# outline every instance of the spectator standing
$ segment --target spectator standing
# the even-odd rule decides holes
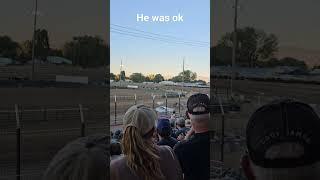
[[[171,147],[172,149],[178,141],[174,138],[171,136],[172,132],[172,131],[169,119],[159,119],[158,122],[157,126],[157,130],[159,138],[159,142],[157,144],[161,146],[162,145],[166,145]]]
[[[153,138],[155,131],[155,126],[157,118],[155,111],[150,108],[143,105],[135,105],[128,109],[124,116],[124,133],[122,141],[123,153],[125,155],[111,162],[110,169],[110,180],[123,180],[127,179],[134,180],[182,180],[182,175],[181,168],[177,159],[171,148],[167,146],[159,146],[155,144]]]
[[[209,106],[210,102],[209,97],[205,94],[198,93],[190,96],[187,102],[188,114],[190,118],[192,126],[192,130],[188,134],[188,139],[179,143],[174,147],[174,151],[178,158],[181,165],[185,180],[208,180],[210,176],[210,146],[209,123]],[[191,133],[195,133],[192,136]]]
[[[178,120],[177,118],[176,124],[177,128],[177,132],[176,130],[175,135],[174,137],[176,138],[180,136],[178,135],[182,135],[185,136],[190,129],[191,128],[187,128],[185,124],[185,119],[183,118],[179,118]]]
[[[243,169],[246,175],[249,180],[320,180],[320,172],[320,119],[313,109],[307,104],[287,99],[273,102],[258,109],[251,117],[248,123],[246,131],[246,138],[248,153],[243,156],[241,163]]]

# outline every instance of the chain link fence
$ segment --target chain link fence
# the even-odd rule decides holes
[[[122,118],[126,111],[132,106],[138,104],[143,104],[153,108],[154,109],[159,113],[168,114],[168,115],[173,114],[175,114],[179,116],[184,116],[186,111],[187,105],[187,99],[188,98],[183,95],[177,95],[161,94],[153,95],[138,96],[135,94],[127,96],[121,96],[113,95],[115,96],[110,96],[110,117],[111,121],[110,124],[113,125],[121,125],[122,123]]]
[[[20,180],[35,180],[40,179],[47,166],[55,154],[67,143],[81,137],[97,133],[110,134],[110,127],[108,119],[108,115],[106,105],[85,105],[79,104],[79,105],[67,107],[47,107],[31,106],[25,107],[17,105],[14,107],[0,109],[0,141],[2,145],[0,149],[0,180],[4,179],[9,180],[13,179]]]

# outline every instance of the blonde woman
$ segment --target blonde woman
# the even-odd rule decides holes
[[[156,127],[155,127],[157,116],[155,112],[150,108],[143,105],[137,105],[128,109],[124,117],[124,132],[122,142],[122,148],[124,156],[111,162],[110,171],[111,180],[182,180],[182,172],[179,163],[170,147],[166,146],[158,146],[153,142],[153,137]]]

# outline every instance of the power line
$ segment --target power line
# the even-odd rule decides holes
[[[142,33],[151,35],[155,36],[159,36],[159,37],[167,39],[183,41],[185,42],[196,43],[209,45],[211,43],[209,42],[194,40],[190,40],[176,37],[171,35],[167,35],[156,33],[145,31],[134,28],[124,26],[113,24],[110,25],[113,26],[124,29],[131,31],[134,31]]]
[[[183,42],[172,40],[159,38],[151,36],[140,34],[135,33],[126,31],[116,30],[115,29],[111,30],[112,33],[116,33],[124,35],[127,35],[135,37],[139,37],[152,40],[158,40],[163,42],[170,43],[181,44],[194,46],[201,47],[207,47],[209,46],[199,44],[195,44],[191,43]]]
[[[183,43],[192,44],[204,46],[206,46],[206,44],[201,44],[200,42],[200,44],[197,42],[184,41],[180,40],[175,40],[171,38],[166,38],[166,37],[164,38],[160,36],[156,36],[144,33],[136,32],[125,30],[117,28],[115,28],[111,27],[111,30],[121,31],[121,32],[133,34],[138,35],[144,36],[152,38],[161,39],[161,40],[170,41]]]
[[[158,38],[148,36],[139,34],[137,34],[130,32],[125,32],[117,30],[112,30],[109,32],[113,33],[129,36],[133,37],[146,39],[153,40],[162,41],[162,42],[178,44],[183,45],[198,47],[208,47],[208,46],[196,44],[187,43],[175,41],[166,40]]]

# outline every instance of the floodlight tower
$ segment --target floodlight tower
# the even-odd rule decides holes
[[[123,64],[121,59],[120,69],[120,73],[119,78],[120,86],[121,88],[121,80],[123,68],[124,65]]]
[[[37,18],[38,4],[38,0],[35,0],[35,8],[34,17],[33,32],[32,48],[32,67],[31,80],[34,80],[35,59],[35,42],[36,34]]]
[[[236,58],[237,42],[237,31],[238,15],[238,0],[235,0],[234,11],[234,27],[233,40],[232,57],[232,71],[230,87],[231,93],[231,97],[233,97],[233,80],[235,80],[235,72]]]

